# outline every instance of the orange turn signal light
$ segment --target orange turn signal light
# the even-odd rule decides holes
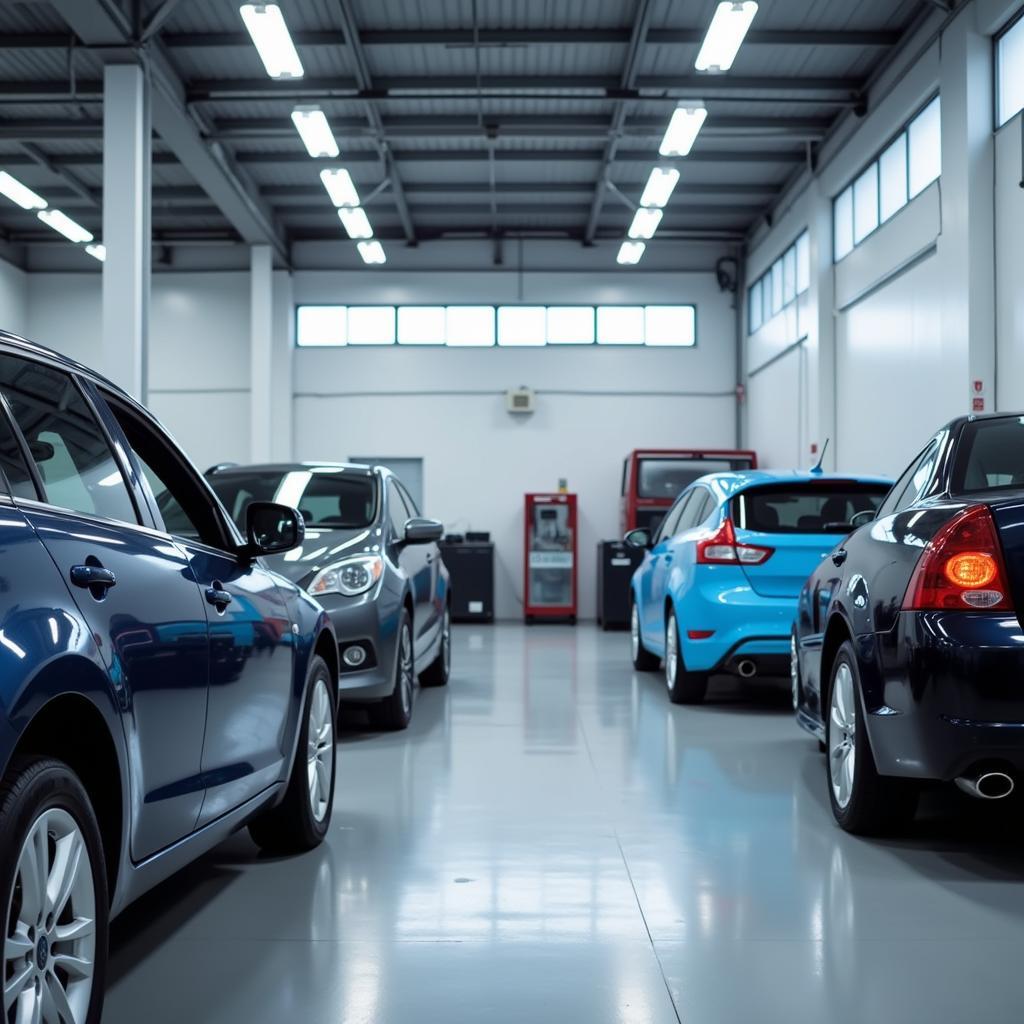
[[[985,552],[968,552],[955,553],[944,565],[944,574],[949,582],[959,587],[972,590],[989,586],[998,576],[998,567],[994,558]]]

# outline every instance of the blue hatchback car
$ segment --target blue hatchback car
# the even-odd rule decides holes
[[[328,831],[334,788],[338,649],[332,625],[323,609],[292,583],[267,569],[262,557],[301,544],[303,520],[292,508],[267,502],[250,504],[243,538],[206,483],[148,413],[113,385],[67,359],[0,332],[0,906],[4,915],[3,1020],[97,1023],[101,1014],[109,919],[132,900],[244,825],[263,848],[282,852],[312,848]]]
[[[788,674],[791,634],[801,586],[828,553],[851,530],[861,513],[873,515],[892,485],[883,478],[826,475],[819,472],[747,471],[705,475],[681,493],[653,536],[645,529],[631,531],[625,541],[646,551],[644,559],[633,576],[631,588],[631,639],[633,664],[637,670],[654,670],[663,659],[668,693],[674,703],[700,703],[704,698],[710,674],[728,673],[746,677]]]

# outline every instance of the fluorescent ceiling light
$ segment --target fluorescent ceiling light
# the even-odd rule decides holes
[[[25,210],[42,209],[47,206],[47,201],[7,173],[0,171],[0,193]]]
[[[101,243],[94,243],[85,246],[85,250],[88,254],[101,262],[104,262],[106,258],[106,247]]]
[[[624,241],[621,245],[617,255],[617,263],[624,265],[634,265],[639,262],[646,248],[645,243],[637,241]]]
[[[674,112],[664,135],[659,151],[662,156],[684,156],[689,153],[707,116],[707,110],[702,104],[687,106],[679,106]]]
[[[758,10],[758,4],[752,0],[745,2],[723,2],[718,5],[695,62],[696,69],[700,71],[726,71],[731,67],[751,23]]]
[[[338,207],[357,207],[360,203],[359,197],[349,172],[343,168],[321,170],[320,177],[334,205]]]
[[[298,78],[304,76],[303,68],[279,6],[272,4],[245,4],[240,7],[240,14],[269,76],[273,78]]]
[[[384,249],[379,241],[374,240],[372,241],[362,241],[357,244],[357,248],[361,257],[366,264],[383,264],[387,261]]]
[[[339,156],[339,148],[326,117],[318,105],[303,105],[294,108],[291,117],[310,156],[316,158],[329,157],[333,158]]]
[[[660,208],[666,205],[679,179],[680,172],[674,168],[654,167],[650,174],[640,200],[640,206],[645,207],[655,207]]]
[[[628,232],[629,239],[650,239],[654,234],[663,216],[663,210],[655,208],[641,208],[636,211]]]
[[[38,218],[73,242],[79,243],[90,242],[94,239],[93,234],[57,209],[44,209],[37,213]]]
[[[345,207],[337,209],[338,215],[351,239],[371,239],[374,233],[364,210],[359,207],[352,208]]]

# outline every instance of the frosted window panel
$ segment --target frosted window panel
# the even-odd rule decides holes
[[[1020,20],[1000,38],[998,44],[997,58],[998,124],[1002,125],[1024,108],[1024,20]]]
[[[940,102],[938,96],[912,121],[908,129],[909,143],[909,194],[912,199],[941,175],[941,149]]]
[[[389,345],[395,343],[395,306],[367,306],[365,307],[348,307],[348,345]]]
[[[882,154],[879,162],[880,218],[882,222],[887,220],[908,202],[907,162],[907,135],[903,132]]]
[[[780,258],[773,265],[770,272],[771,278],[771,304],[770,308],[772,317],[782,310],[783,302],[783,283],[782,262]]]
[[[296,341],[298,346],[312,347],[344,346],[347,342],[347,329],[346,306],[299,306],[297,312]]]
[[[783,254],[783,298],[784,304],[787,304],[795,299],[796,295],[796,254],[795,247],[792,247]]]
[[[406,345],[444,345],[446,338],[446,309],[442,306],[407,306],[398,308],[397,329],[398,343]]]
[[[695,342],[695,310],[693,306],[646,306],[645,311],[645,345],[650,346],[693,346]]]
[[[498,308],[498,344],[502,346],[543,346],[546,341],[546,311],[544,306],[529,307],[525,306],[509,306]]]
[[[595,341],[595,319],[593,307],[565,306],[567,307],[552,306],[547,309],[547,339],[549,344],[589,344]]]
[[[448,306],[447,311],[447,345],[454,347],[480,347],[493,346],[495,342],[495,309],[491,306]]]
[[[876,162],[870,166],[853,184],[854,228],[853,238],[855,246],[878,227],[878,167]]]
[[[810,275],[809,236],[805,231],[796,241],[796,263],[797,293],[799,294],[809,289]]]
[[[644,308],[640,306],[632,307],[599,307],[597,309],[597,343],[602,344],[643,344],[645,331]]]
[[[836,198],[833,208],[834,254],[834,261],[837,262],[844,258],[853,248],[853,198],[852,187],[849,187]]]
[[[762,321],[762,304],[761,287],[762,283],[759,279],[751,288],[749,294],[748,333],[754,333],[760,328]]]

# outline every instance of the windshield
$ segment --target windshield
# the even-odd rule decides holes
[[[1024,484],[1024,418],[1015,416],[969,422],[964,428],[958,446],[951,490],[954,494],[979,491],[1022,488]]]
[[[356,472],[295,470],[286,472],[223,473],[213,475],[208,481],[236,523],[244,530],[247,506],[253,501],[274,501],[299,509],[307,526],[328,529],[359,529],[371,525],[376,517],[376,485],[374,476]]]
[[[852,517],[862,511],[876,511],[890,489],[887,485],[855,482],[808,481],[789,484],[761,487],[743,492],[733,499],[733,519],[737,529],[768,533],[845,534],[853,530]]]
[[[706,474],[746,469],[750,468],[750,459],[743,457],[733,458],[641,458],[638,463],[637,496],[641,498],[673,500],[695,480]]]

